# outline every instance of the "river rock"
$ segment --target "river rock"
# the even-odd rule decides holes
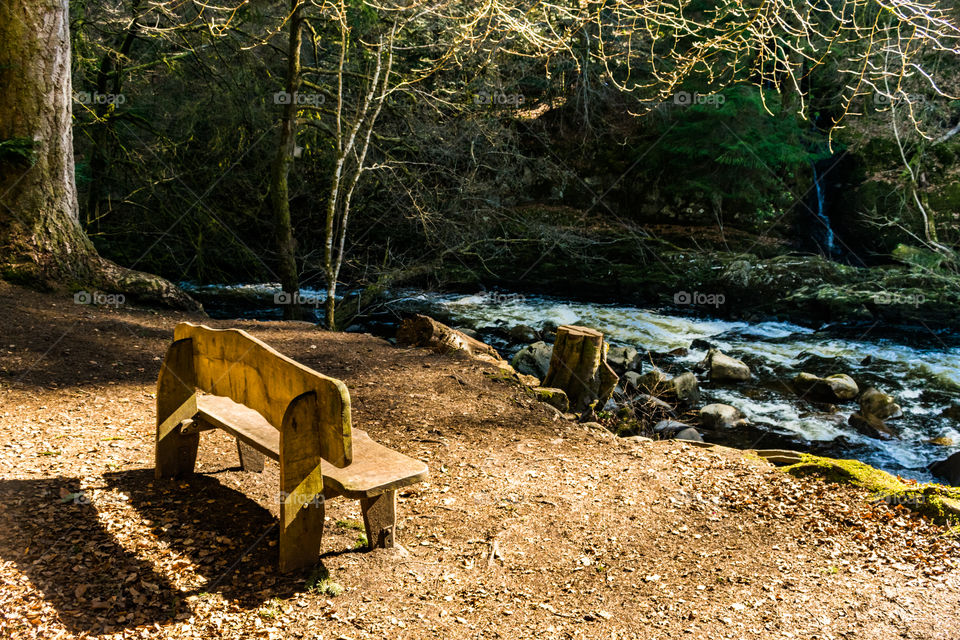
[[[932,464],[929,468],[932,474],[946,481],[951,485],[960,486],[960,452],[956,452],[944,460]]]
[[[690,425],[671,419],[660,420],[653,428],[653,431],[659,435],[669,438],[674,436],[675,434],[688,428]]]
[[[692,442],[704,442],[704,441],[700,433],[693,427],[688,427],[678,432],[674,435],[674,439]]]
[[[564,413],[569,410],[569,401],[567,395],[562,389],[547,387],[541,387],[537,386],[533,391],[538,401],[546,403]]]
[[[537,331],[528,325],[520,324],[511,328],[508,333],[509,337],[516,343],[531,343],[539,339]]]
[[[835,374],[823,378],[807,372],[801,372],[792,380],[794,389],[797,393],[817,402],[837,402],[854,399],[858,394],[859,389],[855,381],[849,376],[845,374]]]
[[[538,341],[523,348],[512,359],[511,364],[517,371],[543,379],[548,372],[552,353],[552,346],[542,341]]]
[[[626,372],[631,371],[639,372],[642,368],[642,358],[636,348],[629,346],[612,346],[608,348],[607,358],[607,362],[614,370],[619,375],[623,376]]]
[[[670,394],[679,404],[692,405],[699,401],[700,395],[700,391],[698,381],[695,375],[691,372],[686,372],[682,374],[674,377],[669,380]]]
[[[954,402],[951,406],[946,408],[941,414],[941,416],[947,418],[960,422],[960,402]]]
[[[653,431],[662,438],[668,438],[691,441],[703,442],[702,436],[696,429],[684,423],[674,420],[667,419],[659,422],[654,426]]]
[[[869,437],[887,440],[897,437],[897,433],[881,419],[873,415],[869,414],[854,413],[850,417],[848,421],[850,425]]]
[[[716,348],[713,344],[706,340],[701,338],[696,338],[691,342],[690,349],[697,350],[708,351]]]
[[[710,349],[705,358],[698,366],[709,373],[711,381],[744,381],[751,379],[751,373],[749,367],[742,361],[727,355],[717,349]]]
[[[874,416],[882,420],[890,419],[902,416],[902,410],[893,397],[880,391],[874,387],[870,387],[863,392],[860,397],[859,402],[861,410],[860,414]]]
[[[668,376],[661,370],[656,368],[642,375],[636,372],[627,372],[624,377],[625,379],[625,385],[628,390],[636,390],[656,396],[660,395],[666,390],[667,386]]]
[[[700,411],[700,417],[701,423],[705,428],[712,429],[723,429],[740,427],[749,424],[737,408],[729,405],[716,403],[703,407]]]

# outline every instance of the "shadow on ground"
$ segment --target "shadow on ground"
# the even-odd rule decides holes
[[[14,562],[58,612],[61,621],[71,633],[109,633],[190,616],[187,596],[216,592],[245,609],[255,609],[271,598],[284,598],[304,589],[309,571],[284,576],[277,573],[276,518],[261,505],[210,476],[200,475],[177,481],[155,481],[152,470],[135,470],[106,474],[105,492],[92,501],[77,491],[81,483],[75,476],[27,480],[0,480],[0,559]],[[130,522],[130,508],[135,509],[137,521],[150,531],[127,538],[110,533],[124,528],[123,521]],[[187,586],[176,586],[177,577],[186,578]]]

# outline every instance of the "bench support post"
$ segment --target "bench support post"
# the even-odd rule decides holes
[[[196,377],[193,362],[192,339],[183,339],[173,342],[168,349],[161,367],[157,390],[157,429],[155,455],[155,475],[156,479],[188,476],[194,471],[199,441],[199,433],[183,434],[181,425],[196,414],[196,400],[195,391]]]
[[[378,496],[361,499],[361,506],[369,549],[382,548],[391,548],[395,547],[394,535],[396,520],[396,491],[388,491]]]
[[[279,563],[281,572],[288,572],[311,566],[317,563],[321,546],[324,522],[324,512],[323,479],[321,471],[321,441],[316,392],[311,391],[298,396],[291,401],[284,414],[280,435],[280,516]]]
[[[240,464],[243,471],[260,473],[264,470],[265,462],[265,455],[238,438],[237,437],[236,441]]]

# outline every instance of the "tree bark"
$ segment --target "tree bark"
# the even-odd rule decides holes
[[[125,269],[100,257],[79,224],[72,137],[72,92],[68,0],[9,0],[0,4],[0,110],[0,141],[15,139],[33,146],[33,159],[22,161],[0,154],[0,277],[20,283],[47,288],[57,285],[98,288],[129,293],[132,298],[200,311],[201,305],[163,278]]]
[[[398,344],[405,345],[428,347],[443,353],[448,353],[461,351],[473,356],[492,361],[499,362],[503,360],[496,349],[459,331],[445,325],[427,316],[419,314],[404,320],[397,332],[396,337]]]
[[[558,328],[548,373],[543,383],[543,387],[558,388],[564,390],[569,398],[570,406],[574,411],[583,411],[595,404],[598,410],[609,399],[619,379],[617,375],[606,362],[607,347],[600,332],[586,327],[566,325]]]
[[[277,238],[279,280],[287,301],[283,308],[285,320],[295,320],[302,318],[302,310],[299,301],[299,281],[289,200],[288,176],[293,163],[296,146],[297,114],[297,94],[299,90],[301,69],[300,56],[302,41],[302,0],[293,0],[290,18],[289,46],[285,93],[286,101],[283,107],[278,148],[272,170],[271,195]]]

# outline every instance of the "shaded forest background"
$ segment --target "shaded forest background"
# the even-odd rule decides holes
[[[759,81],[718,88],[695,75],[669,100],[618,90],[588,33],[570,33],[570,54],[548,59],[501,54],[487,47],[387,98],[374,131],[367,165],[353,198],[342,280],[350,287],[391,284],[539,286],[576,264],[586,282],[623,265],[649,265],[653,270],[666,253],[714,250],[765,257],[803,252],[858,266],[909,261],[952,271],[960,233],[959,104],[918,87],[907,103],[867,94],[840,128],[843,52],[803,76],[805,100],[801,107],[794,92]],[[277,231],[269,200],[271,164],[276,153],[286,59],[284,8],[242,6],[222,29],[217,16],[162,16],[137,2],[109,3],[72,1],[75,145],[81,221],[101,254],[121,264],[183,282],[249,282],[278,281]],[[327,115],[340,94],[358,104],[364,84],[339,91],[330,75],[305,92],[304,115],[314,126],[301,126],[289,186],[300,286],[321,288],[325,209],[336,152]],[[361,43],[387,28],[382,16],[360,1],[348,4],[353,41],[346,49],[348,70],[359,78],[369,69],[371,51]],[[338,35],[327,22],[315,21],[306,34],[303,64],[335,68],[340,51]],[[427,22],[407,31],[396,52],[398,69],[414,69],[437,34]],[[953,88],[960,60],[932,61],[947,92]],[[825,205],[836,246],[828,248],[816,207]],[[924,140],[904,113],[910,108],[929,134]],[[915,203],[920,201],[931,220],[927,225]]]

